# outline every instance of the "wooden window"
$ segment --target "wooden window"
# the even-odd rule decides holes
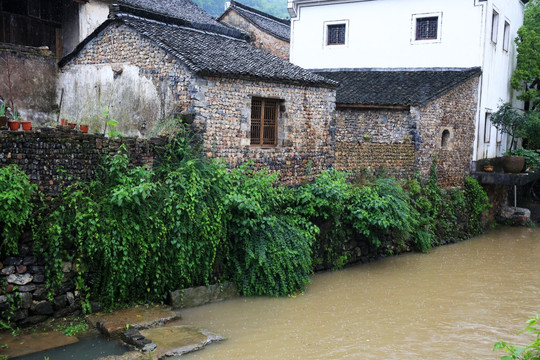
[[[504,24],[503,43],[503,49],[504,51],[508,51],[509,50],[510,38],[510,25],[506,20]]]
[[[497,11],[493,10],[492,17],[492,27],[491,38],[492,42],[496,44],[497,43],[498,27],[499,19],[499,15]]]
[[[491,135],[491,113],[487,113],[485,114],[484,131],[484,143],[490,143]]]
[[[252,98],[251,115],[251,146],[276,146],[277,142],[277,130],[279,110],[279,100],[273,99]]]
[[[437,16],[433,17],[424,17],[416,19],[416,35],[415,40],[434,40],[438,39],[438,26],[439,20]]]
[[[346,26],[346,24],[333,24],[331,25],[327,25],[327,45],[341,45],[345,44]]]

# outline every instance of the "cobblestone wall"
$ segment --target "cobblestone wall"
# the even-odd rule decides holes
[[[122,144],[127,148],[135,164],[140,165],[146,164],[152,166],[154,161],[155,145],[164,143],[163,139],[152,139],[147,141],[137,138],[123,138],[119,140],[106,138],[102,135],[92,134],[84,134],[76,130],[72,130],[67,127],[43,128],[32,131],[14,131],[0,130],[0,167],[16,164],[28,175],[32,183],[37,184],[41,191],[50,196],[57,195],[62,188],[78,180],[85,180],[92,179],[104,155],[116,153]]]
[[[236,11],[232,10],[227,12],[220,21],[229,24],[246,32],[252,36],[252,40],[250,42],[256,47],[262,50],[281,58],[285,60],[289,60],[289,53],[290,43],[286,41],[277,38],[261,30],[241,16]]]
[[[222,158],[232,167],[252,159],[258,168],[268,167],[271,171],[281,171],[281,180],[285,183],[296,183],[312,178],[323,170],[333,166],[333,138],[331,134],[331,121],[334,109],[335,90],[329,89],[229,79],[210,78],[199,80],[195,86],[198,90],[196,96],[199,100],[193,102],[196,115],[196,124],[203,128],[206,151],[208,156]],[[251,102],[253,97],[281,99],[278,123],[278,144],[274,147],[259,147],[250,145],[250,130]]]
[[[418,145],[416,157],[419,170],[422,176],[427,176],[434,155],[438,156],[437,169],[441,186],[455,186],[461,183],[462,179],[470,173],[475,129],[475,116],[478,93],[478,78],[474,78],[459,86],[421,108],[417,109],[420,120],[418,124],[418,135],[422,142]],[[447,138],[444,145],[443,137]]]
[[[416,117],[407,110],[371,110],[345,109],[341,108],[336,111],[336,133],[335,156],[335,167],[339,170],[359,170],[367,168],[374,170],[383,170],[395,175],[409,175],[413,173],[415,164],[414,137],[414,129],[416,122]]]

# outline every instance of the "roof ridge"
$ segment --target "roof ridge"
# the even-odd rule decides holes
[[[282,24],[291,26],[290,25],[290,20],[286,19],[279,18],[277,17],[257,9],[251,7],[236,1],[232,0],[230,2],[230,7],[232,7],[236,6],[241,9],[245,10],[272,20],[279,22]]]
[[[135,16],[137,17],[156,21],[170,25],[175,25],[190,28],[201,31],[214,33],[218,35],[222,35],[246,41],[248,39],[248,35],[235,29],[231,28],[225,29],[213,24],[208,24],[191,21],[175,17],[165,15],[140,8],[121,4],[114,4],[110,6],[109,19],[120,18],[124,14]]]

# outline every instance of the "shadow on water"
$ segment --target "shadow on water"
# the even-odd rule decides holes
[[[112,355],[121,355],[130,349],[122,345],[117,341],[108,339],[101,337],[91,337],[89,338],[85,338],[75,343],[55,348],[34,353],[18,357],[10,358],[14,360],[43,360],[47,357],[51,360],[66,360],[70,359],[83,360],[92,360],[101,357]]]

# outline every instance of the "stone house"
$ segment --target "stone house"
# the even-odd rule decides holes
[[[93,116],[106,106],[119,123],[119,131],[132,135],[148,135],[160,128],[160,123],[179,113],[193,113],[193,125],[201,132],[207,156],[224,158],[231,166],[250,160],[261,166],[281,171],[283,182],[302,180],[310,168],[312,176],[331,166],[331,144],[330,123],[335,105],[335,82],[307,71],[254,47],[246,41],[245,34],[228,27],[171,17],[126,6],[112,6],[109,18],[60,62],[59,87],[65,89],[62,116],[88,121],[92,129],[102,129],[104,120]]]
[[[341,69],[362,69],[415,71],[445,69],[457,70],[479,67],[481,72],[478,84],[474,115],[474,130],[471,146],[473,152],[470,160],[474,163],[479,160],[499,156],[506,150],[506,134],[502,134],[490,123],[490,114],[495,111],[502,102],[512,102],[515,107],[522,107],[521,103],[515,100],[515,94],[508,83],[516,63],[515,40],[518,28],[523,24],[524,1],[520,0],[410,0],[406,1],[396,0],[288,0],[288,9],[291,16],[291,38],[290,61],[305,68],[319,71]],[[469,112],[468,106],[462,111]]]
[[[423,176],[428,176],[432,160],[436,155],[439,159],[438,166],[440,182],[444,186],[452,186],[457,184],[468,174],[473,150],[472,145],[474,138],[474,120],[478,95],[478,84],[481,73],[480,67],[471,69],[401,71],[379,70],[351,70],[317,71],[316,73],[340,83],[336,93],[335,134],[335,168],[341,170],[368,168],[372,170],[383,170],[400,177],[411,177],[418,173]]]
[[[290,20],[278,18],[235,1],[230,1],[226,10],[217,20],[244,31],[250,35],[250,42],[255,46],[283,59],[289,60],[290,30]]]

